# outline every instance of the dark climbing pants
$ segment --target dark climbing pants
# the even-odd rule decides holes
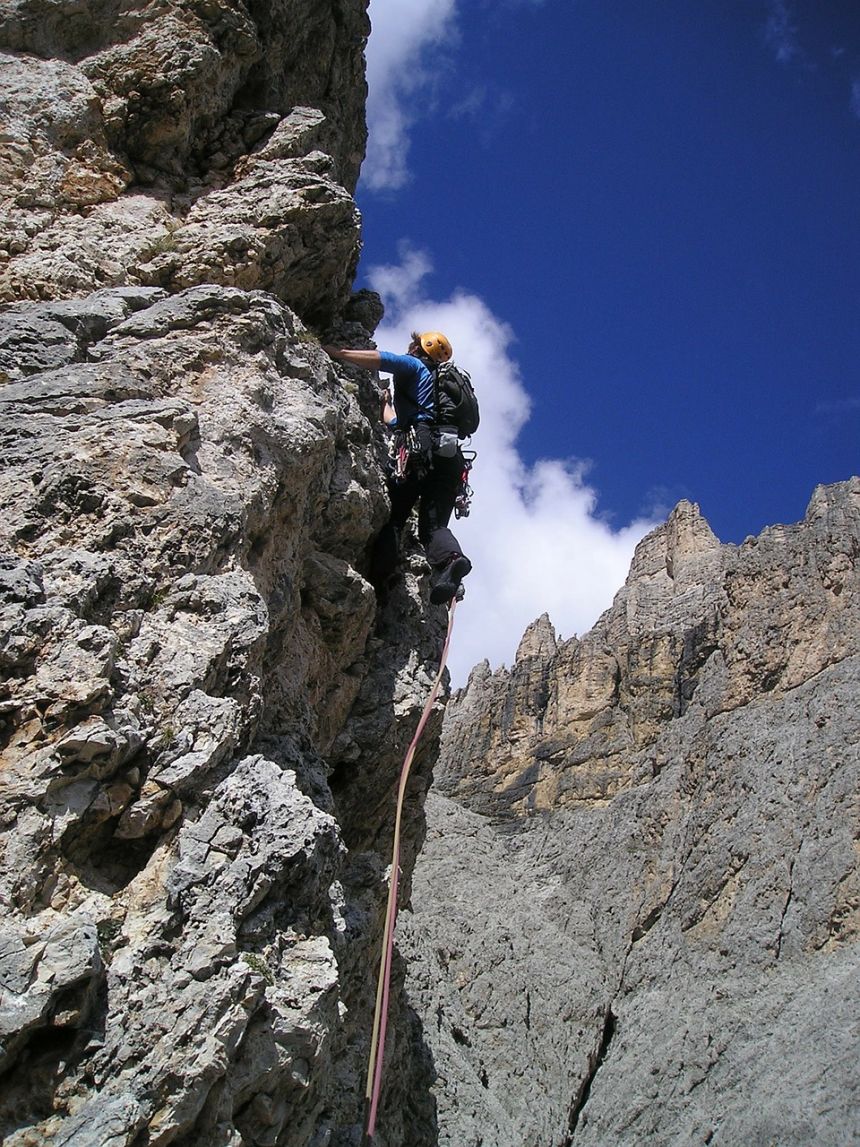
[[[397,558],[397,538],[416,504],[418,504],[418,536],[432,567],[443,566],[453,555],[462,553],[460,545],[448,526],[458,491],[463,467],[463,459],[459,452],[453,458],[434,456],[432,468],[421,477],[409,474],[401,483],[389,478],[388,487],[391,504],[391,518],[379,535],[374,551],[374,580],[382,581],[393,573]]]
[[[453,555],[462,552],[456,538],[448,527],[458,490],[463,466],[462,458],[458,454],[451,458],[434,456],[432,468],[420,479],[407,475],[405,481],[399,483],[389,480],[388,488],[392,506],[391,523],[399,530],[405,525],[414,506],[418,502],[418,537],[426,552],[428,560],[432,566],[442,565]]]

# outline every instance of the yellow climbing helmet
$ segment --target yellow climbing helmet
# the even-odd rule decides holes
[[[441,363],[449,361],[453,353],[451,345],[446,336],[438,331],[428,331],[420,335],[420,343],[425,353],[435,361]]]

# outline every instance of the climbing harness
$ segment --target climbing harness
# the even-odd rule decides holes
[[[460,478],[460,482],[454,505],[455,518],[459,519],[469,516],[473,492],[469,482],[470,472],[477,456],[476,451],[461,451],[464,462]]]
[[[389,471],[395,482],[403,482],[408,477],[422,478],[432,466],[432,446],[429,438],[430,430],[425,431],[426,436],[423,441],[415,426],[410,426],[407,431],[396,430],[389,441]]]
[[[387,1024],[394,931],[396,923],[399,878],[400,840],[401,819],[406,787],[414,754],[438,693],[446,663],[451,637],[456,604],[463,594],[459,593],[449,604],[448,627],[437,674],[414,735],[407,750],[401,769],[396,810],[389,888],[384,929],[368,1068],[366,1092],[366,1127],[362,1142],[366,1146],[374,1137],[382,1079],[383,1056]]]
[[[393,435],[389,444],[389,472],[395,482],[402,483],[409,475],[423,476],[431,463],[412,427],[408,433],[398,432]],[[469,516],[473,494],[469,479],[477,455],[477,451],[460,449],[463,463],[453,507],[455,518],[459,520]]]

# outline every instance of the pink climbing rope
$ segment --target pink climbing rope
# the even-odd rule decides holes
[[[374,1135],[382,1080],[383,1056],[387,1024],[394,931],[396,923],[399,878],[400,837],[402,811],[407,781],[414,754],[438,693],[446,663],[452,632],[456,598],[450,602],[448,626],[437,675],[401,768],[397,802],[389,888],[384,929],[366,1088],[367,1118],[364,1143],[369,1143]]]

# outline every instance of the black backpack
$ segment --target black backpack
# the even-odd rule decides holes
[[[479,423],[479,411],[477,398],[469,374],[450,362],[439,364],[434,376],[434,387],[436,407],[436,421],[439,426],[455,428],[460,439],[468,437],[477,430]]]

